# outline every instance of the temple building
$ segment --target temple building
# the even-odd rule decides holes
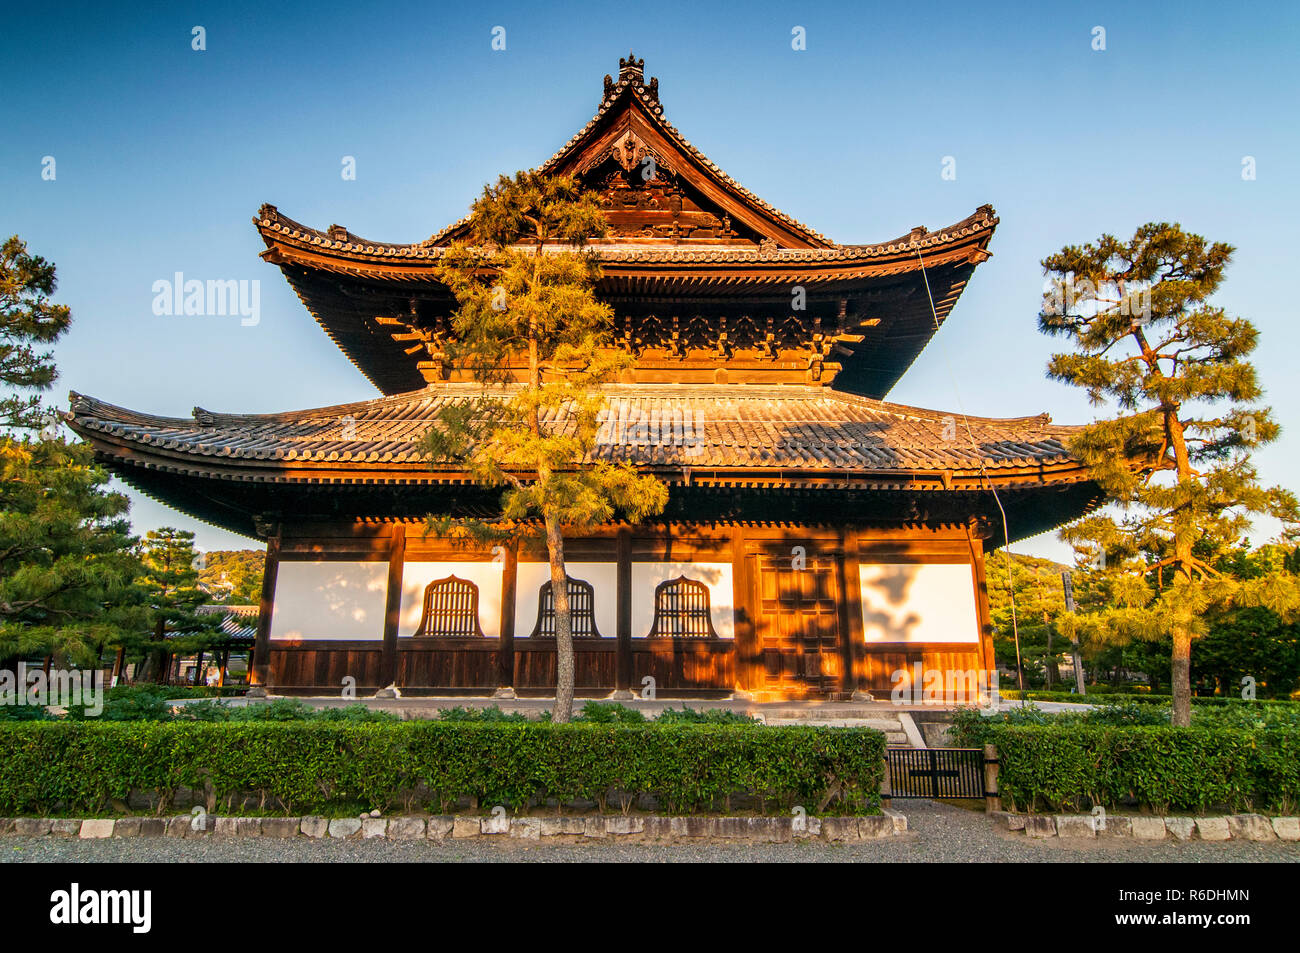
[[[987,250],[999,219],[987,205],[952,226],[873,244],[837,244],[763,201],[720,170],[666,121],[657,83],[631,55],[605,83],[597,115],[539,169],[574,176],[603,197],[610,230],[594,246],[604,273],[597,291],[616,311],[615,340],[635,361],[608,393],[597,453],[635,464],[668,484],[669,502],[661,518],[565,538],[574,616],[577,691],[590,697],[654,686],[658,698],[746,693],[760,699],[888,694],[898,670],[984,671],[994,668],[985,553],[1076,518],[1099,500],[1099,490],[1065,446],[1074,429],[1040,416],[990,420],[890,403],[883,399],[942,325]],[[338,693],[349,677],[360,692],[550,694],[557,676],[545,543],[532,534],[489,549],[425,534],[427,514],[492,517],[500,491],[473,484],[457,467],[423,458],[414,447],[441,407],[481,391],[445,353],[455,301],[435,275],[440,255],[469,231],[464,219],[413,245],[364,240],[341,225],[312,229],[265,205],[254,220],[267,251],[321,327],[383,396],[357,403],[273,414],[237,415],[195,409],[191,418],[162,418],[73,394],[69,423],[122,479],[190,516],[266,541],[268,551],[253,676],[274,693]]]

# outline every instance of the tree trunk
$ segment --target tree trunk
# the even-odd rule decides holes
[[[1173,645],[1171,661],[1172,712],[1171,725],[1182,727],[1190,727],[1190,673],[1191,633],[1185,626],[1179,625],[1172,631]]]
[[[1053,645],[1053,627],[1049,624],[1047,628],[1047,643],[1045,671],[1048,690],[1050,690],[1054,684],[1058,684],[1061,680],[1059,668]]]
[[[568,597],[562,532],[552,516],[546,518],[546,532],[551,576],[557,660],[556,700],[553,721],[557,723],[567,723],[572,719],[575,673],[575,665],[572,632],[572,615]]]
[[[1034,567],[1034,576],[1038,591],[1038,596],[1041,612],[1042,622],[1046,632],[1047,641],[1045,663],[1045,670],[1046,686],[1048,690],[1061,681],[1060,673],[1053,642],[1054,626],[1047,609],[1047,597],[1039,569]]]
[[[155,650],[154,657],[156,668],[153,673],[153,681],[157,684],[165,684],[170,670],[170,656],[163,647],[165,636],[165,620],[160,614],[155,623],[154,636],[155,642],[159,647]]]
[[[1086,695],[1085,678],[1080,651],[1080,647],[1078,641],[1072,641],[1072,657],[1074,669],[1076,686],[1076,690],[1079,695]]]
[[[123,676],[125,651],[125,646],[119,646],[116,652],[110,680],[110,686],[115,686],[120,678]]]

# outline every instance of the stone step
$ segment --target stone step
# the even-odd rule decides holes
[[[774,718],[792,722],[820,722],[829,717],[837,720],[852,719],[896,719],[896,714],[889,706],[875,705],[850,707],[837,705],[833,708],[769,708],[758,711],[751,710],[749,714],[762,714],[770,724]]]
[[[897,718],[864,718],[842,717],[834,715],[815,719],[789,719],[768,717],[764,719],[765,723],[770,726],[791,726],[808,725],[842,727],[858,727],[871,728],[883,731],[903,731],[902,725]]]
[[[889,718],[877,714],[876,717],[865,718],[824,717],[815,719],[807,718],[799,718],[795,719],[766,717],[765,721],[768,726],[812,726],[868,728],[883,732],[886,736],[887,745],[907,747],[911,744],[904,729],[897,717]]]

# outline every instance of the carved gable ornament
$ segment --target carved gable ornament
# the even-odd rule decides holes
[[[615,142],[611,149],[611,156],[626,172],[630,172],[639,165],[650,153],[641,139],[633,131],[629,130]]]

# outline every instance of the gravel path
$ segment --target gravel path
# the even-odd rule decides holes
[[[1022,834],[998,833],[982,813],[945,803],[917,800],[894,803],[909,819],[908,835],[856,844],[806,843],[745,845],[720,843],[530,844],[506,839],[432,842],[238,838],[216,839],[129,838],[86,841],[62,837],[0,838],[0,862],[148,862],[179,863],[209,861],[243,863],[280,862],[699,862],[1049,862],[1178,862],[1300,862],[1300,843],[1138,841],[1129,838],[1101,841],[1031,840]]]

